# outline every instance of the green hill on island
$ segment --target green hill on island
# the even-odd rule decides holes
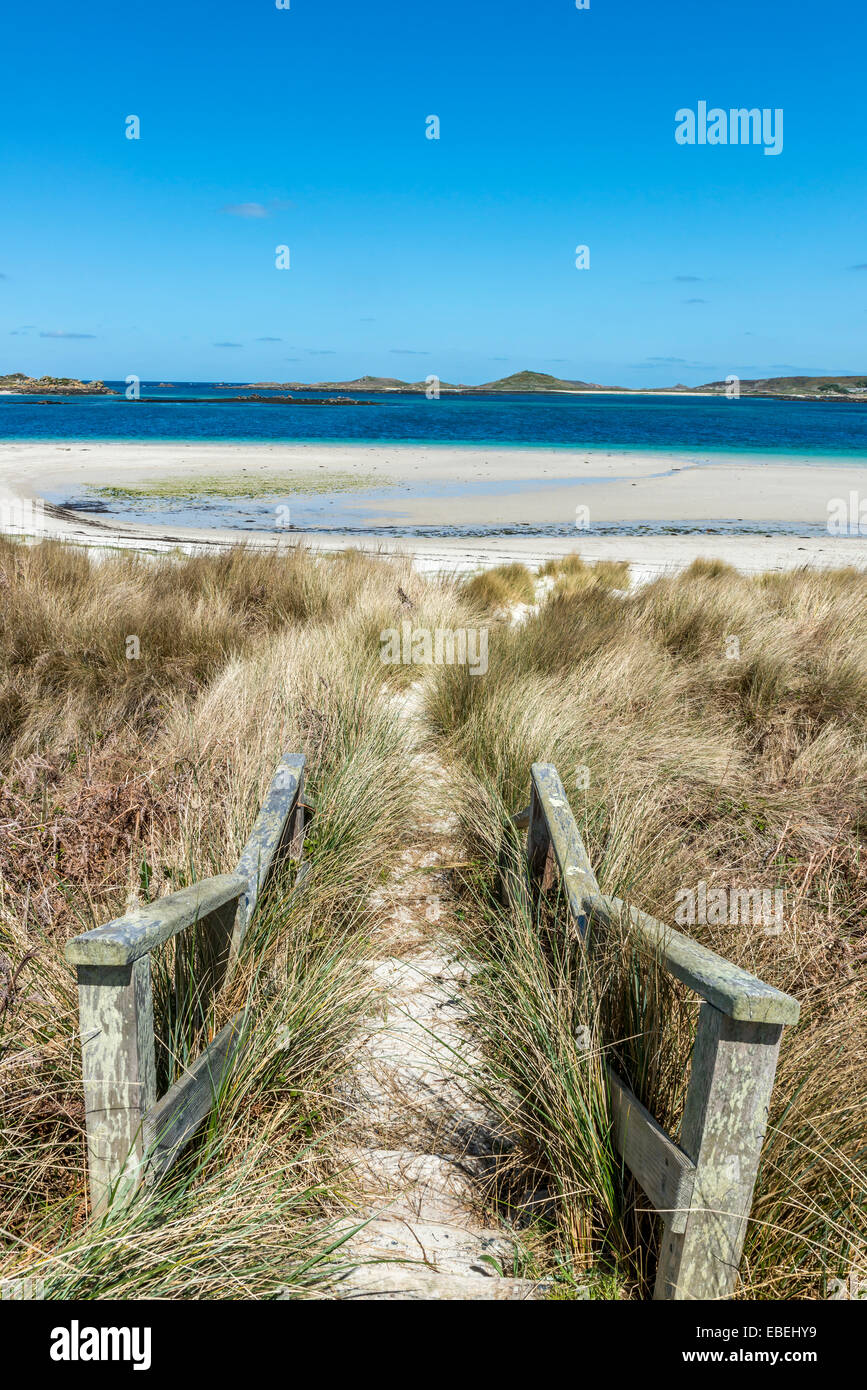
[[[811,398],[832,397],[867,397],[867,376],[808,376],[803,375],[755,379],[739,379],[739,390],[741,395],[806,397]],[[725,392],[726,381],[714,381],[698,387],[680,387],[675,389],[699,392]]]
[[[563,379],[546,373],[525,369],[505,377],[480,384],[455,384],[439,379],[439,390],[444,393],[475,394],[496,394],[578,393],[600,391],[628,394],[664,394],[669,393],[724,394],[729,386],[725,379],[692,386],[679,383],[662,387],[602,385],[577,379]],[[867,376],[790,376],[739,380],[739,394],[749,396],[785,397],[805,399],[867,399]],[[428,388],[428,381],[409,382],[398,378],[366,375],[352,380],[308,383],[300,382],[256,382],[247,384],[249,388],[291,391],[349,391],[411,393],[424,393]]]
[[[451,383],[439,379],[439,390],[464,393],[523,393],[600,390],[625,391],[624,387],[604,387],[578,380],[564,380],[548,374],[525,369],[507,377],[476,385]],[[424,392],[429,384],[427,380],[411,382],[396,378],[365,375],[352,380],[309,383],[297,382],[257,382],[244,384],[250,389],[304,390],[351,390],[409,392]],[[224,383],[220,383],[221,387],[230,388]]]

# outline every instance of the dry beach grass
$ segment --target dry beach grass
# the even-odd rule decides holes
[[[630,940],[600,942],[593,976],[579,985],[555,894],[536,912],[505,905],[497,890],[504,872],[524,872],[508,816],[526,803],[531,761],[557,764],[604,891],[672,921],[677,889],[697,884],[783,889],[784,930],[695,924],[688,931],[802,1001],[802,1023],[787,1031],[743,1269],[745,1292],[763,1298],[826,1297],[831,1279],[865,1272],[865,809],[867,794],[866,576],[849,570],[749,577],[707,562],[629,593],[625,566],[554,562],[538,583],[521,565],[464,586],[420,579],[406,561],[236,551],[204,558],[118,556],[96,564],[70,547],[0,542],[0,1154],[0,1274],[45,1277],[58,1297],[247,1297],[306,1291],[326,1272],[341,1178],[330,1159],[330,1137],[340,1122],[340,1081],[365,1009],[371,893],[409,836],[405,737],[387,692],[423,676],[429,741],[448,769],[465,840],[458,876],[460,947],[478,963],[470,998],[486,1066],[474,1082],[502,1117],[510,1161],[497,1178],[504,1219],[520,1223],[535,1266],[563,1295],[588,1282],[600,1296],[645,1296],[652,1278],[655,1229],[611,1152],[599,1052],[576,1041],[588,1027],[664,1124],[676,1131],[695,1009],[654,971],[638,976]],[[235,862],[280,752],[304,750],[309,770],[311,875],[291,898],[292,871],[271,890],[249,938],[243,970],[211,1021],[215,1028],[247,999],[255,1003],[254,1045],[175,1179],[97,1226],[87,1220],[75,988],[61,951],[67,937]],[[380,663],[380,633],[409,618],[417,627],[488,626],[490,668],[480,677],[457,665],[421,669]],[[168,1078],[194,1043],[179,1027],[161,1061]],[[515,626],[511,606],[534,598],[540,602]]]
[[[373,608],[396,606],[393,575],[350,554],[325,567],[298,555],[264,560],[239,552],[221,559],[152,565],[127,557],[98,566],[57,546],[5,546],[0,557],[4,750],[0,1022],[0,1267],[4,1276],[44,1278],[55,1297],[247,1297],[307,1287],[329,1243],[323,1182],[327,1167],[321,1142],[334,1120],[334,1091],[365,996],[359,965],[366,946],[366,894],[398,850],[404,830],[400,732],[388,707],[376,698],[382,682],[377,654],[355,639]],[[214,1030],[247,1001],[254,1005],[251,1046],[188,1161],[157,1195],[96,1226],[87,1221],[75,983],[61,956],[65,939],[139,903],[234,865],[279,755],[285,748],[305,750],[309,761],[308,795],[319,808],[308,839],[311,868],[303,892],[288,899],[285,882],[275,884],[251,934],[242,972],[210,1021]],[[188,1039],[176,1020],[168,1031],[158,1003],[158,1029],[173,1044],[158,1058],[166,1081],[182,1066]],[[156,963],[156,997],[172,969],[171,958]],[[126,659],[125,642],[131,633],[140,639],[140,659]]]
[[[653,1220],[635,1214],[635,1199],[611,1150],[599,1049],[607,1049],[657,1118],[676,1134],[695,1017],[694,1005],[655,971],[638,973],[631,942],[602,942],[592,977],[582,985],[566,944],[562,904],[550,901],[539,918],[503,907],[495,892],[503,866],[522,873],[507,816],[526,803],[530,762],[554,762],[560,771],[603,889],[671,923],[679,890],[698,885],[783,889],[785,914],[779,935],[751,925],[690,925],[686,930],[722,954],[802,1000],[802,1022],[784,1041],[769,1132],[743,1264],[744,1293],[765,1298],[826,1297],[833,1279],[865,1275],[865,1106],[867,1079],[864,996],[867,793],[867,658],[863,642],[867,580],[857,571],[743,577],[722,564],[702,562],[624,597],[622,570],[583,566],[578,558],[550,569],[554,587],[540,610],[521,625],[490,634],[491,667],[482,681],[457,668],[442,668],[430,690],[428,708],[434,735],[452,764],[469,853],[478,863],[468,880],[467,945],[485,966],[477,983],[477,1010],[491,1062],[485,1086],[516,1138],[515,1163],[551,1200],[541,1204],[552,1256],[572,1269],[613,1279],[617,1287],[646,1295],[652,1274]],[[595,1043],[589,1053],[575,1036],[587,1026]]]

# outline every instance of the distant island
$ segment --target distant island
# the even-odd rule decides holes
[[[467,394],[488,394],[494,392],[516,394],[555,392],[580,392],[607,391],[628,392],[629,388],[604,386],[582,381],[562,380],[548,374],[525,370],[495,381],[476,385],[452,383],[436,378],[437,389],[442,393]],[[257,382],[245,384],[247,389],[266,390],[347,390],[389,393],[426,393],[430,384],[427,380],[408,382],[397,378],[366,375],[351,381],[306,383]],[[217,389],[237,390],[237,384],[217,383]]]
[[[739,379],[739,395],[803,399],[867,399],[867,376],[792,376],[758,379]],[[725,394],[727,387],[726,381],[717,381],[693,388],[682,386],[664,389],[702,393]]]
[[[297,397],[290,394],[263,394],[259,391],[251,394],[224,396],[214,400],[207,400],[208,405],[226,405],[238,403],[258,403],[272,405],[323,406],[331,405],[346,406],[371,406],[372,402],[341,395],[337,396],[320,398]],[[140,406],[151,404],[156,400],[162,405],[183,404],[201,405],[204,399],[200,396],[180,397],[150,397],[143,396],[135,398],[133,403]],[[222,385],[217,389],[229,389]]]
[[[626,394],[725,394],[730,386],[724,379],[692,387],[681,384],[672,386],[631,388],[558,378],[547,373],[525,370],[503,378],[478,385],[458,384],[439,381],[438,388],[441,393],[468,394],[598,393],[603,392]],[[740,396],[777,397],[795,399],[828,399],[867,400],[867,376],[794,376],[757,379],[739,379]],[[265,382],[245,383],[245,389],[292,391],[306,390],[331,391],[346,390],[389,393],[424,393],[430,388],[427,381],[408,382],[397,378],[366,375],[353,380],[309,383],[295,382]],[[236,390],[237,384],[217,383],[217,389]]]
[[[38,379],[19,372],[0,376],[0,394],[106,395],[119,393],[105,385],[103,381],[84,382],[73,378],[44,376]]]
[[[718,380],[695,386],[680,384],[662,387],[626,387],[559,378],[546,373],[524,370],[503,378],[477,385],[452,383],[432,378],[439,393],[457,395],[490,394],[583,393],[724,395],[731,389],[728,380]],[[867,401],[867,376],[802,376],[738,379],[739,396],[805,400]],[[224,391],[283,392],[285,403],[306,403],[291,400],[288,393],[317,391],[410,394],[425,394],[432,384],[427,380],[411,382],[392,377],[366,375],[349,381],[214,383],[215,389]],[[48,377],[34,378],[20,372],[0,376],[0,395],[41,395],[68,396],[121,394],[100,380],[87,382],[67,377]],[[271,402],[273,397],[235,395],[234,400]],[[335,397],[331,403],[365,404],[361,401],[346,402],[345,398]],[[157,389],[171,388],[171,383],[160,382]]]

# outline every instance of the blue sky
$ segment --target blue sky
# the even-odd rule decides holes
[[[739,0],[712,6],[593,0],[580,12],[572,0],[440,0],[434,5],[381,0],[294,0],[285,12],[269,0],[131,6],[43,2],[16,10],[0,94],[2,216],[0,225],[0,371],[172,380],[339,380],[362,372],[479,382],[530,366],[567,377],[638,386],[742,375],[867,371],[867,201],[864,172],[863,59],[867,25],[861,3]],[[784,109],[784,146],[778,157],[752,146],[679,146],[674,139],[676,110],[709,104]],[[590,270],[574,268],[577,244],[590,246]],[[289,245],[291,269],[275,269],[275,247]],[[440,140],[425,139],[425,117],[440,117]],[[125,139],[125,118],[141,119],[141,139]]]

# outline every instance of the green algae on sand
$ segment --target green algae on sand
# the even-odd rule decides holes
[[[98,496],[109,499],[128,499],[191,498],[202,497],[245,498],[280,497],[288,494],[305,495],[333,492],[368,491],[374,487],[389,486],[390,479],[356,472],[339,472],[323,470],[275,474],[247,475],[237,474],[172,477],[120,486],[91,486],[91,490]]]

